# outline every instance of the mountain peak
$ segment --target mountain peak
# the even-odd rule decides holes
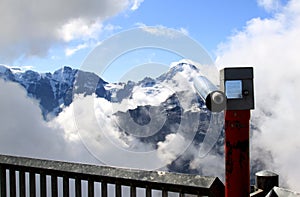
[[[71,67],[65,66],[60,69],[56,70],[53,74],[53,79],[55,79],[55,80],[69,83],[73,83],[74,81],[74,77],[78,70],[76,69],[72,69]]]
[[[178,69],[179,71],[183,71],[185,69],[191,69],[197,71],[198,69],[195,65],[195,63],[189,60],[186,60],[184,59],[178,62],[175,62],[171,63],[171,69]]]
[[[194,65],[192,61],[186,60],[180,60],[182,61],[172,63],[170,68],[168,72],[163,74],[159,77],[157,79],[161,81],[170,80],[175,79],[173,78],[179,75],[184,78],[188,81],[192,81],[192,78],[195,76],[200,74],[200,70]]]

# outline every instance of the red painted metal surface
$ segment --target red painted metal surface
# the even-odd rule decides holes
[[[249,147],[249,132],[250,110],[227,110],[225,113],[225,149],[226,171],[225,196],[228,197],[249,197],[250,193],[250,170]]]

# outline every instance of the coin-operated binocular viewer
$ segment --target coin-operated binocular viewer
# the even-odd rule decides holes
[[[250,110],[254,108],[253,70],[253,67],[242,67],[240,68],[224,68],[220,73],[220,85],[221,89],[225,94],[227,98],[227,102],[225,114],[225,156],[226,170],[225,193],[225,197],[233,197],[250,196],[250,159],[249,155],[250,121]]]
[[[226,166],[225,195],[227,197],[245,197],[250,195],[250,164],[249,153],[250,123],[249,125],[250,117],[250,110],[254,108],[253,72],[253,67],[236,67],[234,68],[225,68],[220,71],[220,90],[215,86],[205,77],[199,77],[194,80],[194,86],[200,96],[205,100],[207,108],[213,112],[220,112],[225,110],[225,161]]]

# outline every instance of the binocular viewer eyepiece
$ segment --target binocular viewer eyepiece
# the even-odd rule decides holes
[[[223,111],[226,107],[226,97],[224,93],[225,92],[220,91],[214,84],[205,77],[204,76],[200,76],[195,78],[194,79],[194,87],[197,92],[201,98],[205,101],[206,106],[210,111],[215,112],[219,112]]]

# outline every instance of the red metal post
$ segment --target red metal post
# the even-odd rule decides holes
[[[250,110],[227,110],[225,114],[225,149],[226,171],[225,196],[228,197],[249,197],[250,193],[250,170],[249,147],[249,133]]]

